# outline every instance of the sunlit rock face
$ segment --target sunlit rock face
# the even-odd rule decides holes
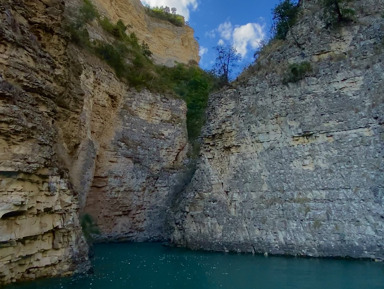
[[[191,62],[198,63],[200,59],[199,54],[199,46],[194,36],[194,32],[192,28],[186,25],[179,27],[174,25],[167,21],[148,16],[145,11],[143,6],[139,0],[93,0],[92,2],[98,7],[102,14],[116,22],[121,19],[128,26],[128,32],[135,32],[141,44],[142,40],[147,43],[153,55],[154,61],[159,64],[163,64],[168,66],[172,66],[176,63],[182,63],[187,64]]]
[[[173,242],[190,248],[315,256],[347,256],[359,258],[384,258],[384,84],[384,45],[384,21],[382,14],[383,1],[355,1],[351,6],[356,12],[355,21],[336,29],[324,28],[321,10],[316,2],[303,1],[304,6],[300,20],[285,42],[274,44],[264,49],[255,67],[246,73],[233,87],[212,95],[209,106],[206,125],[203,130],[201,156],[197,170],[191,184],[180,199],[173,220],[174,227]],[[290,64],[309,62],[312,68],[302,79],[295,82],[288,81]]]
[[[75,113],[82,106],[76,97],[67,93],[67,83],[70,79],[67,66],[69,60],[65,52],[67,43],[60,35],[61,17],[64,8],[63,1],[2,1],[0,7],[0,175],[0,284],[49,276],[70,274],[80,269],[84,270],[88,267],[87,246],[81,232],[78,216],[79,209],[77,193],[73,190],[67,170],[60,162],[55,149],[58,138],[58,127],[68,111]]]
[[[186,123],[186,106],[183,101],[174,97],[145,91],[138,92],[116,77],[112,69],[88,51],[68,42],[63,15],[82,4],[82,1],[9,1],[0,2],[0,223],[0,284],[44,277],[60,276],[86,271],[89,267],[87,254],[88,248],[82,233],[79,220],[81,213],[89,213],[99,226],[101,233],[100,238],[111,240],[125,239],[136,240],[165,240],[165,229],[166,213],[174,196],[188,149]],[[94,34],[103,32],[90,26]]]

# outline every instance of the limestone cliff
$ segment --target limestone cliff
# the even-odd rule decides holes
[[[181,176],[183,162],[186,158],[188,148],[186,126],[186,106],[184,101],[144,92],[137,94],[128,94],[122,99],[121,106],[118,112],[118,123],[110,128],[115,136],[99,149],[96,158],[94,175],[87,198],[85,210],[95,218],[102,233],[100,238],[104,240],[130,240],[134,241],[165,240],[167,236],[165,228],[167,213],[176,192],[178,180]]]
[[[199,49],[198,44],[194,36],[194,32],[192,28],[186,25],[182,27],[178,27],[166,21],[151,17],[146,14],[143,6],[139,0],[93,0],[103,15],[104,15],[116,22],[120,19],[127,25],[131,25],[130,31],[134,32],[138,37],[140,41],[145,41],[154,55],[153,56],[156,63],[169,66],[173,66],[175,62],[187,64],[191,62],[199,63]]]
[[[62,17],[81,4],[81,0],[2,0],[0,4],[0,284],[42,277],[70,274],[88,269],[87,247],[79,225],[80,211],[91,214],[99,226],[102,240],[163,240],[169,237],[168,218],[174,243],[194,248],[318,256],[342,256],[384,258],[383,118],[384,104],[384,43],[383,1],[353,1],[352,7],[357,13],[355,21],[335,30],[325,28],[317,1],[303,1],[300,19],[285,42],[266,47],[256,65],[233,87],[212,96],[207,114],[208,121],[203,132],[200,160],[192,182],[184,193],[179,194],[184,182],[183,171],[188,147],[186,125],[186,107],[183,101],[168,95],[132,89],[117,77],[112,69],[89,51],[70,43]],[[189,28],[177,28],[139,13],[130,13],[143,8],[138,1],[95,1],[100,10],[115,20],[121,18],[137,28],[138,37],[148,42],[151,35],[158,48],[151,47],[159,62],[171,64],[175,61],[187,62],[198,58]],[[309,63],[311,67],[300,81],[290,79],[292,64]],[[96,24],[88,23],[87,28],[93,38],[112,40]],[[172,43],[168,50],[162,46],[170,38],[185,44]]]
[[[32,279],[46,276],[70,274],[79,269],[79,265],[87,265],[87,247],[80,228],[78,216],[79,209],[78,196],[73,189],[66,169],[61,164],[55,150],[58,124],[64,121],[67,114],[75,114],[82,107],[75,95],[68,94],[70,78],[67,67],[69,60],[65,52],[67,44],[60,35],[61,17],[64,8],[63,1],[2,1],[0,5],[0,166],[0,284],[23,279]]]
[[[167,208],[174,196],[175,186],[188,150],[186,124],[186,104],[181,100],[170,96],[135,90],[117,78],[111,68],[88,51],[68,42],[68,35],[64,28],[63,16],[67,10],[83,2],[52,0],[26,1],[8,0],[0,3],[0,224],[0,284],[42,277],[71,274],[76,271],[84,271],[88,268],[87,248],[79,223],[80,212],[89,212],[100,226],[102,238],[116,239],[121,238],[135,240],[164,239],[164,227]],[[95,28],[92,34],[103,33]]]
[[[193,248],[250,252],[315,256],[347,256],[359,258],[384,258],[384,76],[384,21],[382,14],[384,2],[380,1],[354,1],[349,4],[356,12],[355,20],[339,28],[326,28],[318,1],[302,1],[301,16],[285,42],[274,43],[264,49],[255,66],[233,87],[211,96],[207,115],[208,119],[202,135],[203,142],[199,164],[193,180],[175,208],[173,241],[177,244]],[[290,65],[308,62],[312,68],[303,79],[296,82],[289,81]]]

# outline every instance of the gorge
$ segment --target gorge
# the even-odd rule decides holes
[[[191,28],[186,25],[180,27],[148,15],[139,0],[69,0],[5,0],[0,3],[0,285],[43,277],[64,276],[89,270],[88,247],[79,222],[84,214],[91,215],[100,230],[99,241],[167,241],[177,246],[207,250],[321,257],[346,257],[384,260],[384,35],[383,0],[352,1],[349,5],[355,12],[354,19],[338,28],[326,27],[320,0],[301,1],[298,20],[283,40],[273,40],[261,50],[258,60],[235,81],[210,96],[200,140],[200,152],[194,155],[187,128],[187,101],[166,91],[135,87],[120,76],[115,66],[95,53],[98,47],[108,47],[116,42],[116,36],[107,33],[95,18],[81,25],[91,44],[76,44],[68,31],[68,21],[75,21],[74,11],[80,11],[85,2],[97,8],[98,17],[116,23],[121,20],[127,30],[149,46],[156,64],[172,67],[178,64],[193,65],[199,61],[198,46]],[[140,58],[128,58],[122,67],[128,67]],[[157,73],[149,72],[151,82]]]

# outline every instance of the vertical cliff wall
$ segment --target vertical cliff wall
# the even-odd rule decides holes
[[[102,232],[101,239],[114,240],[133,240],[137,241],[154,240],[164,240],[166,236],[165,228],[167,211],[170,206],[181,173],[181,169],[188,149],[186,126],[186,107],[183,101],[143,92],[135,95],[128,96],[123,100],[119,114],[119,125],[114,127],[115,132],[114,137],[105,147],[101,149],[96,162],[95,174],[87,200],[86,211],[95,217]]]
[[[68,109],[76,112],[81,106],[74,96],[68,94],[68,83],[70,79],[67,68],[66,42],[60,35],[61,16],[64,9],[63,1],[2,1],[0,5],[0,161],[0,284],[23,279],[32,279],[45,276],[72,274],[81,265],[87,266],[87,247],[80,228],[78,216],[78,196],[71,186],[67,170],[61,164],[55,151],[57,136],[56,126]],[[63,107],[63,102],[69,106]]]
[[[349,4],[356,12],[355,20],[338,28],[326,28],[318,1],[302,1],[303,5],[298,23],[292,30],[285,42],[275,42],[265,48],[256,64],[234,87],[213,95],[210,100],[207,123],[204,129],[200,163],[191,184],[179,201],[179,205],[175,208],[173,241],[177,244],[193,248],[317,256],[346,256],[384,259],[384,73],[384,36],[383,1],[354,1]],[[307,61],[313,69],[300,80],[291,83],[292,64],[299,64]]]
[[[102,14],[113,20],[114,23],[121,19],[126,25],[132,25],[128,30],[135,33],[138,37],[140,42],[144,41],[148,44],[156,63],[172,66],[177,62],[187,64],[191,61],[197,64],[200,60],[199,53],[199,46],[194,36],[194,32],[192,28],[186,25],[179,27],[174,25],[167,21],[148,16],[145,11],[143,6],[139,0],[94,0],[93,3],[95,3]]]
[[[79,223],[80,213],[86,212],[92,215],[100,228],[102,238],[140,240],[163,239],[166,213],[172,198],[187,151],[186,106],[182,100],[170,96],[131,89],[117,77],[110,67],[87,50],[70,43],[63,16],[68,10],[81,5],[82,1],[65,2],[56,0],[26,1],[9,0],[0,3],[0,192],[0,284],[43,277],[71,274],[76,271],[84,271],[88,268],[87,247]],[[104,38],[103,31],[90,25],[93,35]]]

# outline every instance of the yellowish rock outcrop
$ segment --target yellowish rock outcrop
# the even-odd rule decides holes
[[[65,52],[67,43],[60,35],[61,17],[64,7],[61,1],[31,1],[1,1],[0,6],[0,164],[0,284],[49,276],[71,274],[77,270],[79,264],[87,264],[87,247],[80,228],[78,196],[72,187],[66,170],[57,157],[55,147],[57,140],[57,124],[68,115],[77,113],[80,102],[72,95],[68,94],[69,87],[68,59]]]
[[[198,54],[199,52],[199,46],[194,36],[194,32],[192,28],[186,25],[182,27],[178,27],[166,21],[151,17],[146,14],[143,6],[139,0],[93,0],[93,2],[98,8],[101,13],[111,19],[115,23],[120,19],[127,25],[133,26],[128,30],[134,32],[140,41],[145,41],[148,45],[153,54],[154,61],[159,64],[164,64],[168,66],[173,66],[176,62],[188,64],[190,61],[198,63],[200,58]]]

